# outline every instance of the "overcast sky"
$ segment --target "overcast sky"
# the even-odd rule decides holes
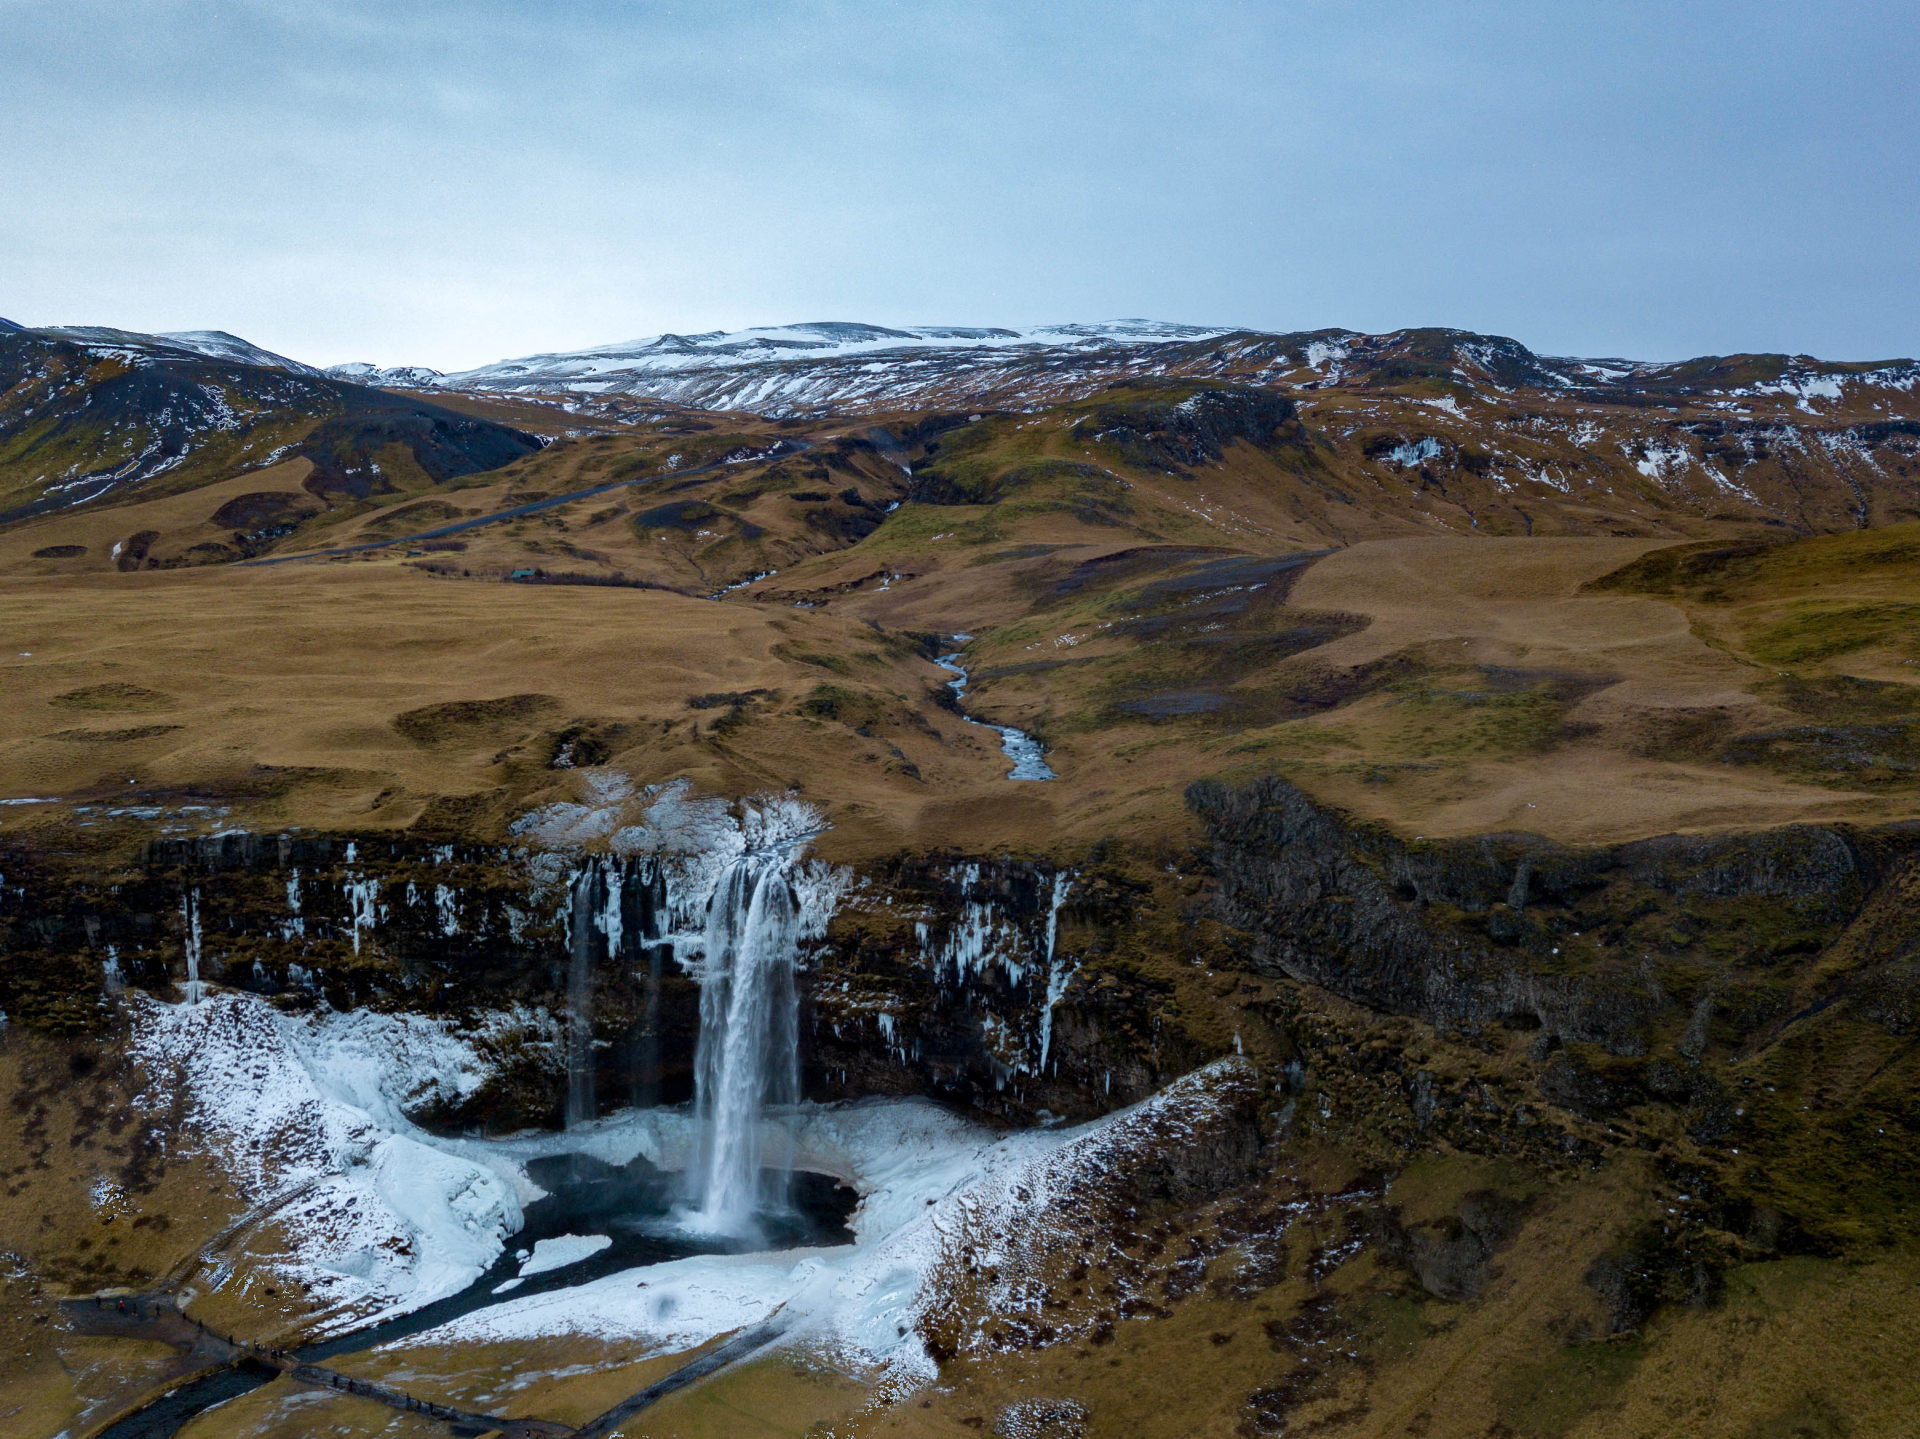
[[[1761,348],[1868,359],[1920,352],[1920,5],[1529,0],[1522,3],[933,0],[438,3],[434,0],[0,0],[0,314],[20,322],[226,329],[303,360],[425,363],[445,368],[635,336],[804,320],[1000,324],[1134,316],[1279,329],[1448,325],[1511,335],[1544,352],[1660,358]]]

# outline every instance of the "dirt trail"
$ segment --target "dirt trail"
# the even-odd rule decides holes
[[[574,1439],[606,1439],[620,1426],[642,1411],[668,1396],[699,1381],[762,1349],[779,1338],[787,1329],[789,1323],[776,1312],[774,1316],[740,1333],[726,1343],[678,1368],[574,1432]]]

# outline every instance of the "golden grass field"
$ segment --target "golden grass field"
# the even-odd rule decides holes
[[[1591,586],[1655,546],[1644,540],[1367,540],[1307,567],[1282,610],[1251,622],[1270,629],[1301,612],[1359,616],[1365,624],[1314,649],[1217,680],[1169,649],[1098,629],[1125,597],[1108,592],[1050,607],[1028,598],[1065,567],[1061,552],[982,565],[959,563],[801,608],[737,596],[716,602],[650,589],[493,583],[429,574],[394,557],[0,580],[0,667],[9,701],[0,714],[0,795],[64,800],[0,816],[10,828],[71,817],[75,805],[213,802],[248,824],[387,828],[460,813],[490,831],[571,778],[548,767],[561,732],[585,727],[605,735],[618,764],[646,783],[683,775],[732,793],[796,787],[828,807],[847,853],[929,844],[1032,846],[1177,825],[1185,782],[1278,768],[1315,793],[1413,832],[1437,835],[1519,828],[1578,842],[1812,819],[1890,820],[1914,812],[1913,776],[1831,774],[1766,763],[1729,764],[1667,737],[1691,721],[1728,734],[1807,722],[1780,682],[1857,677],[1910,694],[1912,632],[1880,614],[1920,588],[1920,561],[1823,568],[1824,580],[1757,580],[1724,602]],[[971,632],[975,713],[1044,734],[1058,782],[1009,786],[996,737],[940,707],[947,676],[913,647],[915,631]],[[1314,712],[1142,717],[1112,707],[1112,692],[1176,684],[1257,700],[1280,686],[1385,667],[1385,676]],[[1835,653],[1781,655],[1783,629],[1834,616],[1867,632]],[[829,583],[858,547],[783,572],[779,584]],[[1803,544],[1837,551],[1846,537]]]

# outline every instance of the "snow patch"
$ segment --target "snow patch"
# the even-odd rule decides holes
[[[519,1274],[520,1279],[581,1262],[611,1246],[613,1240],[607,1235],[584,1236],[568,1234],[536,1241],[530,1256],[520,1265]]]
[[[1217,1082],[1245,1063],[1229,1059],[1207,1067],[1130,1109],[1070,1130],[1029,1130],[998,1136],[921,1100],[873,1100],[832,1107],[806,1106],[796,1129],[796,1164],[845,1179],[865,1194],[851,1221],[855,1243],[835,1249],[697,1256],[611,1275],[584,1285],[497,1304],[400,1343],[521,1342],[543,1337],[588,1336],[648,1342],[657,1353],[688,1348],[782,1312],[792,1322],[782,1343],[814,1345],[849,1362],[881,1370],[884,1388],[894,1393],[933,1380],[937,1371],[918,1334],[923,1320],[947,1303],[940,1282],[943,1269],[984,1248],[1031,1258],[1063,1236],[1055,1207],[1175,1143],[1203,1143],[1206,1120],[1217,1112]],[[618,1163],[625,1154],[671,1149],[673,1138],[656,1110],[597,1125],[599,1156]]]
[[[190,1108],[190,1130],[233,1172],[243,1191],[280,1202],[272,1214],[289,1248],[273,1267],[331,1304],[325,1331],[346,1328],[380,1314],[405,1312],[465,1288],[498,1256],[504,1237],[520,1228],[522,1193],[513,1178],[418,1130],[405,1111],[436,1099],[457,1100],[475,1090],[487,1074],[475,1045],[442,1020],[362,1012],[287,1016],[251,994],[211,994],[197,1004],[170,1005],[132,994],[133,1054],[153,1078],[157,1108],[173,1085],[184,1089]],[[525,1025],[525,1016],[495,1015],[488,1024],[504,1028]]]
[[[1404,442],[1387,452],[1386,459],[1404,468],[1413,468],[1441,455],[1442,448],[1439,442],[1431,437],[1424,437],[1416,442]]]

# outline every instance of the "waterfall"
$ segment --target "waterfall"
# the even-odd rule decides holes
[[[768,1122],[768,1109],[794,1106],[799,1094],[797,1002],[794,977],[799,924],[795,900],[786,875],[786,856],[750,853],[732,862],[716,888],[706,923],[695,1083],[700,1146],[691,1176],[697,1224],[716,1233],[752,1234],[755,1213],[785,1205],[792,1158],[789,1136]]]
[[[1039,1072],[1044,1075],[1050,1054],[1054,1012],[1077,970],[1077,966],[1057,955],[1058,917],[1072,883],[1072,875],[1063,871],[1054,874],[1045,935],[1045,959],[1047,978],[1045,1005],[1040,1016],[1040,1039]]]
[[[568,952],[565,1039],[567,1081],[566,1124],[570,1130],[597,1117],[598,1109],[597,1077],[603,1068],[594,1037],[597,965],[631,956],[633,981],[643,987],[638,997],[639,1023],[629,1030],[629,1043],[619,1052],[619,1065],[625,1070],[625,1097],[638,1109],[657,1103],[660,1065],[659,1001],[663,956],[673,950],[665,929],[668,916],[665,875],[658,858],[645,865],[607,856],[585,860],[568,883],[566,914]]]
[[[202,935],[198,889],[194,888],[190,893],[182,891],[182,919],[187,979],[185,987],[186,1000],[189,1005],[198,1005],[202,996],[202,987],[199,975],[199,964],[201,955]]]
[[[601,864],[589,861],[575,875],[569,895],[569,931],[570,959],[567,990],[566,1054],[567,1064],[566,1126],[570,1129],[595,1118],[596,1108],[592,1008],[593,989],[594,935],[600,900],[607,887]]]

